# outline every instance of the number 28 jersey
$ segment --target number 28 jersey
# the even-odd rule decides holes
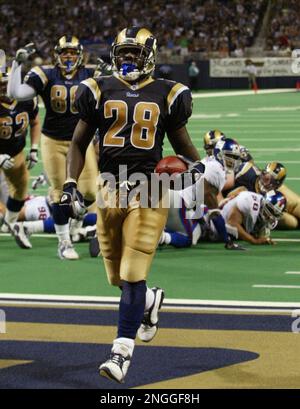
[[[100,157],[99,158],[99,168],[101,172],[109,172],[118,177],[119,165],[127,165],[127,176],[135,172],[141,172],[149,176],[154,170],[157,163],[162,157],[163,140],[166,132],[170,134],[185,125],[192,111],[192,101],[190,89],[182,84],[162,79],[155,79],[151,77],[133,86],[115,75],[86,80],[81,83],[77,92],[75,106],[79,112],[80,118],[91,126],[98,130]]]
[[[60,68],[55,66],[38,66],[31,69],[25,77],[24,81],[30,86],[42,97],[46,109],[46,113],[42,131],[46,135],[54,139],[71,141],[73,133],[79,119],[78,112],[74,105],[76,91],[81,81],[92,76],[94,71],[90,68],[80,67],[73,76],[69,75],[64,76]]]

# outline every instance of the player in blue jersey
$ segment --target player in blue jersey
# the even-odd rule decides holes
[[[42,130],[41,149],[44,169],[50,182],[50,195],[53,202],[53,214],[56,232],[59,240],[58,249],[58,254],[61,259],[78,259],[78,255],[71,242],[70,237],[68,218],[61,212],[58,205],[66,175],[66,159],[73,133],[79,119],[78,112],[74,105],[76,91],[80,82],[94,75],[94,70],[85,67],[83,63],[83,48],[79,41],[76,37],[63,36],[55,47],[54,52],[54,66],[44,66],[32,68],[25,77],[23,85],[21,81],[21,64],[34,50],[31,43],[18,51],[12,67],[12,81],[10,81],[8,89],[9,93],[19,100],[31,98],[36,95],[40,95],[45,103],[46,114]],[[96,188],[97,166],[94,150],[91,144],[87,151],[85,166],[79,182],[86,206],[90,205],[95,201]]]

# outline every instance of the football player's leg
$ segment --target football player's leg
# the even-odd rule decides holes
[[[292,230],[297,229],[299,224],[299,220],[293,215],[289,213],[285,212],[284,211],[278,223],[278,228],[284,230]]]
[[[17,243],[21,248],[30,249],[32,246],[29,240],[29,235],[27,231],[23,226],[18,224],[17,221],[19,214],[24,204],[27,193],[29,174],[25,162],[25,157],[23,152],[21,152],[14,157],[15,161],[14,167],[5,171],[5,174],[8,182],[9,190],[9,195],[6,206],[7,207],[4,220],[5,224],[4,224],[10,231],[14,237]]]
[[[42,135],[41,142],[41,150],[43,162],[43,166],[49,180],[50,186],[50,194],[52,202],[52,212],[55,225],[56,234],[57,234],[59,242],[58,247],[58,256],[62,259],[68,259],[72,260],[80,258],[71,244],[69,228],[69,222],[68,218],[61,210],[59,203],[62,191],[62,189],[66,176],[66,158],[70,142],[55,140],[44,135]]]
[[[124,337],[135,339],[138,330],[143,322],[141,331],[139,329],[139,337],[145,341],[150,341],[154,336],[157,330],[158,318],[158,311],[160,308],[163,300],[164,294],[163,290],[158,288],[149,289],[146,285],[146,280],[161,234],[166,222],[168,210],[160,208],[156,209],[146,209],[138,208],[130,211],[123,225],[123,248],[120,269],[120,275],[123,283],[130,288],[134,296],[126,298],[128,290],[124,293],[124,284],[120,306],[118,337]],[[123,301],[123,296],[127,303]]]
[[[120,265],[122,246],[122,226],[125,216],[126,216],[125,209],[120,209],[115,206],[115,208],[109,201],[109,194],[106,186],[101,186],[100,190],[98,193],[97,203],[102,203],[103,205],[97,209],[97,235],[108,281],[112,285],[117,286],[121,286],[120,271]]]
[[[300,196],[285,185],[283,185],[278,189],[285,197],[287,201],[287,207],[285,212],[280,220],[279,225],[280,228],[295,229],[299,227],[300,215]]]
[[[5,216],[5,222],[9,224],[16,222],[19,214],[24,204],[25,199],[27,194],[27,189],[28,185],[29,175],[25,162],[25,157],[23,152],[21,152],[14,157],[15,163],[13,168],[4,171],[8,183],[9,191],[9,195],[6,206],[7,208]]]

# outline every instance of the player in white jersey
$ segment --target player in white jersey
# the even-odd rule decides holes
[[[225,204],[222,210],[222,214],[226,224],[227,231],[236,238],[241,239],[256,245],[265,244],[274,244],[267,232],[275,228],[282,213],[286,205],[286,199],[279,191],[270,191],[265,196],[252,192],[241,192],[238,196],[237,196]],[[209,215],[204,217],[210,225],[211,239],[216,241],[220,238],[214,226],[209,219]]]
[[[207,157],[205,161],[204,184],[204,200],[205,204],[209,210],[210,220],[213,222],[218,234],[222,239],[228,249],[238,248],[238,246],[233,244],[229,239],[226,229],[224,220],[218,206],[217,196],[222,190],[225,183],[227,169],[234,169],[240,165],[240,158],[239,145],[232,139],[225,140],[220,140],[216,145],[214,149],[214,156]],[[193,201],[195,196],[193,189],[197,188],[197,183],[181,192],[171,191],[171,204],[168,218],[165,230],[161,237],[160,244],[170,244],[176,247],[187,247],[193,244],[196,244],[201,234],[201,221],[202,215],[197,219],[190,219],[189,214],[195,203]],[[172,202],[179,201],[178,196],[182,196],[182,206],[178,208],[172,207]]]

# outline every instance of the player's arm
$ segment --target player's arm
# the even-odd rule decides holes
[[[84,166],[85,160],[86,151],[95,133],[95,127],[91,126],[81,119],[80,119],[75,129],[72,140],[67,157],[67,181],[77,181],[81,173]]]
[[[264,244],[273,244],[271,240],[269,238],[265,237],[256,238],[247,232],[244,228],[242,224],[243,222],[243,216],[239,209],[238,209],[236,205],[231,211],[231,212],[227,220],[227,224],[237,229],[238,233],[238,238],[248,242],[255,245]]]
[[[200,160],[200,157],[198,152],[191,139],[187,130],[185,126],[184,126],[179,129],[172,131],[167,132],[167,135],[170,142],[176,154],[178,154],[188,158],[194,161]]]
[[[28,169],[32,169],[38,162],[38,149],[40,140],[41,132],[41,125],[39,115],[37,114],[34,118],[30,119],[29,123],[30,125],[30,131],[31,147],[29,152],[26,158],[27,166]]]
[[[192,100],[191,91],[185,86],[177,82],[170,91],[167,100],[168,112],[166,130],[168,138],[176,154],[182,155],[192,161],[200,160],[199,154],[190,137],[186,127],[189,118],[192,114]]]
[[[23,48],[17,51],[15,59],[12,64],[11,72],[9,76],[7,91],[9,97],[16,99],[20,101],[25,100],[29,100],[33,98],[37,95],[35,89],[29,85],[22,82],[21,72],[22,66],[21,64],[27,60],[31,54],[35,53],[34,44],[30,43]]]
[[[227,198],[233,199],[234,197],[238,196],[241,192],[246,191],[247,191],[247,188],[244,186],[240,186],[228,193]]]

